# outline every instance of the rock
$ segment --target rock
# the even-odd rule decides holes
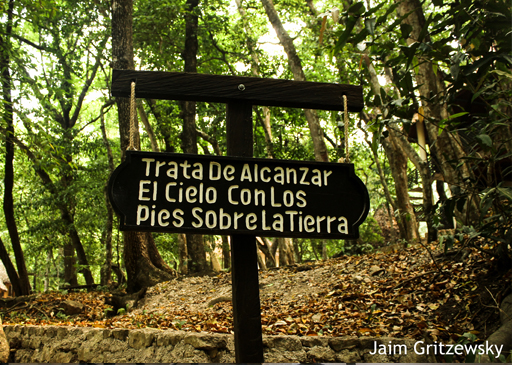
[[[134,330],[130,332],[128,336],[128,342],[129,346],[135,349],[139,350],[145,348],[146,338],[145,332],[142,330]]]
[[[184,338],[184,343],[192,345],[195,349],[204,350],[209,350],[225,348],[227,344],[225,339],[221,337],[213,335],[209,335],[192,333]]]
[[[329,345],[334,351],[339,352],[345,349],[352,349],[356,347],[360,344],[360,340],[358,338],[354,337],[331,337],[333,338],[329,338],[328,343]],[[353,361],[349,361],[347,362],[351,362]]]
[[[62,309],[62,312],[66,315],[73,315],[80,314],[84,309],[84,305],[81,303],[74,301],[70,300],[66,300],[66,301],[61,302],[59,309]]]
[[[284,350],[289,351],[298,351],[302,350],[302,344],[299,337],[297,336],[273,336],[273,347]]]
[[[512,294],[509,294],[502,302],[500,308],[500,320],[502,325],[498,330],[488,337],[487,342],[490,344],[498,346],[503,346],[502,354],[506,357],[512,352]],[[492,354],[490,360],[487,355],[483,355],[481,359],[482,362],[496,362],[497,360]]]
[[[305,336],[300,338],[303,347],[307,347],[311,348],[315,346],[321,346],[325,347],[328,343],[328,339],[314,336]]]
[[[501,324],[504,324],[510,321],[512,321],[512,294],[506,297],[502,302],[500,308],[500,318]]]
[[[3,329],[1,318],[0,319],[0,362],[3,363],[7,363],[9,358],[10,352],[9,343],[6,337],[6,335]]]
[[[336,360],[336,355],[334,351],[330,348],[326,347],[315,346],[308,351],[307,350],[308,359],[312,362],[316,363],[321,362],[335,362]]]

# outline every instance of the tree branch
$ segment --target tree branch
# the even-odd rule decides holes
[[[88,91],[96,75],[98,69],[101,63],[102,55],[102,50],[110,37],[106,36],[102,41],[100,45],[100,49],[97,54],[95,64],[93,67],[91,75],[85,82],[83,86],[80,94],[73,114],[70,120],[70,127],[72,127],[76,124],[83,102]]]
[[[210,143],[212,146],[214,150],[216,155],[220,156],[222,155],[218,142],[214,136],[211,136],[204,132],[196,128],[196,131],[199,136],[204,140]]]
[[[156,138],[153,129],[150,124],[146,113],[142,104],[142,100],[139,100],[136,104],[138,113],[143,124],[145,128],[150,140],[151,146],[153,152],[160,152]]]
[[[11,34],[11,36],[15,38],[32,47],[42,51],[53,52],[55,52],[55,49],[52,48],[47,46],[39,45],[19,35],[15,34]]]

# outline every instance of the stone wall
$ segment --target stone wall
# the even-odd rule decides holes
[[[17,325],[3,327],[11,348],[10,362],[25,363],[62,363],[77,362],[100,363],[212,363],[235,363],[233,335],[225,334],[210,334],[168,330],[148,329],[136,330],[49,326],[26,326]],[[287,363],[338,362],[346,363],[365,362],[379,363],[384,362],[428,362],[434,359],[416,354],[413,347],[416,341],[412,340],[384,338],[327,337],[263,336],[265,362],[274,363],[283,362]],[[380,344],[407,345],[407,353],[392,355],[371,355],[376,343]]]

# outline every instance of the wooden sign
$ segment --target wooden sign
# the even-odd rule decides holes
[[[369,197],[365,186],[355,174],[353,164],[306,162],[264,159],[127,151],[126,161],[116,169],[110,180],[109,192],[112,205],[121,218],[120,229],[125,230],[174,232],[208,234],[253,234],[261,236],[272,236],[323,238],[358,238],[358,225],[363,222],[369,212]]]
[[[311,109],[334,110],[344,110],[342,95],[346,95],[348,102],[348,110],[352,112],[358,112],[362,110],[364,103],[361,86],[340,84],[248,77],[169,72],[120,70],[113,70],[112,96],[130,97],[130,85],[132,81],[136,81],[136,92],[137,98],[200,101],[228,103],[233,102],[241,102],[256,105],[290,107]]]
[[[125,163],[117,168],[109,182],[109,194],[114,207],[121,218],[121,229],[159,231],[218,233],[231,233],[231,260],[235,354],[237,363],[264,363],[257,263],[256,235],[324,237],[329,238],[357,238],[359,226],[368,214],[369,202],[367,190],[354,173],[354,165],[253,159],[253,138],[252,105],[259,105],[331,110],[344,110],[343,95],[348,98],[347,109],[352,112],[360,112],[364,105],[362,86],[230,76],[148,71],[113,70],[112,96],[129,97],[131,82],[136,81],[135,91],[138,98],[219,102],[226,103],[226,145],[229,158],[207,156],[127,152]]]

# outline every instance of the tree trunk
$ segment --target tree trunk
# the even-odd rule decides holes
[[[185,24],[185,48],[183,54],[184,64],[184,72],[197,73],[197,58],[198,42],[197,38],[198,18],[196,13],[199,0],[187,0],[186,5]],[[184,153],[197,154],[197,135],[195,119],[196,115],[196,103],[193,101],[182,101],[180,103],[183,122],[183,129],[180,136],[181,140],[181,146]],[[193,234],[186,234],[187,251],[189,256],[188,265],[188,273],[198,273],[208,271],[208,267],[206,257],[206,253],[201,235]]]
[[[83,267],[79,270],[83,275],[87,285],[94,285],[94,280],[91,273],[85,251],[82,244],[74,223],[74,220],[70,213],[62,207],[61,210],[61,216],[63,220],[66,224],[68,230],[67,232],[70,238],[72,246],[75,250],[79,265]]]
[[[165,118],[160,112],[155,100],[153,99],[145,99],[151,111],[157,122],[158,127],[160,132],[164,139],[164,152],[168,152],[175,153],[175,148],[172,142],[172,138],[168,124],[172,122],[168,119]]]
[[[408,192],[407,169],[407,159],[396,144],[391,134],[390,133],[388,140],[383,140],[382,142],[389,160],[393,178],[395,183],[396,199],[399,213],[397,219],[399,225],[401,238],[406,240],[408,242],[413,242],[419,239],[418,225],[414,211],[410,202],[410,198]]]
[[[306,81],[299,56],[297,54],[293,41],[283,26],[276,11],[272,0],[261,0],[266,13],[287,55],[289,65],[295,80],[300,81]],[[328,162],[329,160],[327,149],[325,144],[323,131],[320,125],[316,111],[309,109],[304,110],[308,124],[314,148],[315,158],[316,161],[321,161]]]
[[[67,240],[64,244],[63,249],[64,271],[64,282],[70,284],[68,285],[74,286],[78,285],[78,282],[76,274],[76,262],[75,253],[72,245]]]
[[[46,293],[49,291],[50,283],[51,260],[51,251],[52,250],[48,249],[46,257],[45,277],[44,284],[44,293]]]
[[[132,293],[137,292],[143,288],[153,286],[160,282],[170,280],[175,276],[170,273],[159,268],[154,262],[154,257],[150,257],[153,250],[147,245],[154,246],[154,241],[147,238],[152,237],[151,233],[125,232],[125,240],[124,256],[127,275],[127,292]]]
[[[231,260],[230,251],[230,247],[229,243],[228,236],[224,235],[222,237],[222,255],[223,267],[224,269],[228,269],[232,266],[230,266]]]
[[[266,271],[267,269],[265,261],[261,251],[259,250],[257,250],[257,257],[259,269],[263,271]]]
[[[328,259],[327,248],[327,243],[325,239],[324,239],[320,242],[322,242],[322,260],[324,261]]]
[[[187,248],[186,235],[184,234],[178,234],[179,257],[179,261],[178,272],[183,275],[189,274],[188,273],[188,255]]]
[[[383,188],[386,201],[386,209],[388,213],[390,224],[390,232],[392,241],[396,237],[395,230],[393,222],[394,222],[393,216],[391,212],[389,207],[392,207],[393,212],[397,210],[396,201],[392,197],[386,179],[377,151],[373,148],[372,144],[368,138],[368,133],[365,128],[359,128],[365,135],[365,141],[370,149],[372,153],[373,157],[373,161],[375,162],[379,176],[380,181]],[[361,112],[362,119],[365,121],[366,125],[369,125],[369,119],[365,112]]]
[[[279,262],[279,266],[291,265],[295,263],[291,238],[278,238]]]
[[[138,100],[137,103],[137,108],[138,114],[143,123],[145,129],[148,136],[150,140],[151,146],[151,150],[154,152],[160,152],[155,134],[150,124],[142,103],[142,100]]]
[[[439,74],[434,73],[431,60],[425,57],[418,57],[418,71],[415,76],[416,82],[419,86],[419,92],[423,99],[422,104],[424,108],[426,127],[431,146],[435,145],[436,156],[441,165],[444,180],[452,186],[460,186],[470,193],[469,203],[465,208],[468,213],[464,223],[469,224],[477,219],[479,214],[479,198],[477,194],[471,194],[470,187],[467,182],[472,179],[473,175],[467,161],[463,159],[465,155],[458,132],[445,130],[439,135],[438,121],[448,118],[448,112],[444,100],[445,88]],[[407,41],[408,45],[418,41],[429,41],[429,35],[424,39],[419,39],[426,22],[421,2],[417,0],[405,0],[398,2],[397,12],[399,16],[408,15],[403,22],[411,26],[412,30]],[[430,123],[429,119],[435,121]],[[463,164],[456,167],[459,163]]]
[[[112,249],[112,240],[113,222],[114,214],[112,206],[108,197],[108,182],[104,189],[104,195],[107,212],[107,219],[102,236],[102,242],[105,248],[105,261],[102,267],[100,282],[102,286],[109,286],[112,280],[112,260],[113,256]],[[115,168],[113,154],[107,137],[104,119],[104,107],[101,108],[100,122],[101,122],[100,126],[102,133],[103,142],[107,151],[107,154],[110,174],[112,174]]]
[[[260,251],[265,255],[265,261],[267,268],[276,267],[276,265],[275,252],[272,252],[272,246],[269,240],[265,239],[266,238],[257,237],[257,246]]]
[[[127,276],[127,291],[131,293],[139,291],[143,287],[154,285],[159,282],[170,280],[173,276],[173,270],[166,265],[160,256],[150,233],[124,232],[124,253]],[[134,69],[133,56],[132,27],[132,17],[133,5],[132,0],[113,0],[112,7],[112,41],[113,69]],[[130,136],[130,103],[129,98],[116,98],[118,113],[121,148],[124,160],[126,150],[129,144]],[[136,149],[140,148],[139,136],[136,132],[135,141]],[[135,131],[139,131],[135,115]]]
[[[434,227],[434,222],[433,220],[435,211],[433,205],[433,194],[431,176],[432,175],[427,160],[422,160],[416,151],[400,132],[391,127],[392,128],[388,128],[390,134],[392,134],[394,139],[401,150],[405,152],[405,153],[415,166],[420,175],[422,183],[423,203],[423,208],[428,230],[427,242],[437,241],[437,231]]]
[[[14,291],[15,295],[20,295],[21,289],[20,282],[18,278],[18,275],[14,266],[11,260],[3,242],[0,237],[0,258],[5,267],[7,273]]]
[[[14,147],[13,138],[14,134],[13,113],[13,107],[11,94],[12,86],[12,81],[10,73],[10,37],[12,30],[12,21],[14,1],[10,0],[8,5],[6,29],[5,30],[5,38],[0,35],[0,69],[2,73],[2,88],[4,112],[2,118],[6,126],[5,133],[5,150],[4,195],[3,208],[7,226],[16,261],[17,271],[17,277],[12,277],[20,283],[15,295],[29,295],[31,290],[24,258],[23,251],[21,245],[14,213],[14,200],[13,196],[14,176],[14,168],[13,164],[14,156]]]
[[[246,33],[246,43],[251,56],[251,70],[254,76],[261,77],[259,69],[259,59],[251,32],[250,26],[246,11],[241,5],[241,0],[235,0],[239,13],[241,17],[244,29]],[[270,118],[270,109],[265,106],[261,107],[262,113],[264,115],[260,115],[258,107],[254,107],[257,114],[257,119],[261,124],[264,130],[265,142],[266,142],[267,158],[273,158],[274,156]]]

